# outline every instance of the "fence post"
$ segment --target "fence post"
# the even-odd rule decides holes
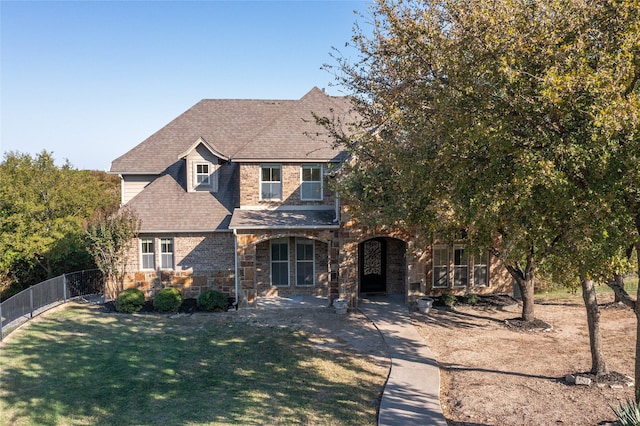
[[[2,320],[2,304],[0,301],[0,341],[4,340],[3,339]]]
[[[62,275],[63,279],[63,295],[64,303],[68,302],[67,301],[67,283],[66,274],[64,274]]]
[[[30,288],[29,286],[30,304],[30,317],[33,318],[33,310],[34,312],[33,305],[33,286],[31,286]]]

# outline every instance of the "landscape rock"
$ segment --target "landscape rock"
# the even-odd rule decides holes
[[[575,385],[590,386],[592,382],[592,381],[590,378],[582,376],[576,376],[575,379]]]

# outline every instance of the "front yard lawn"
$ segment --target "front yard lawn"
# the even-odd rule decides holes
[[[222,313],[171,318],[165,315],[132,315],[104,313],[96,306],[69,304],[66,308],[44,315],[10,336],[0,347],[0,424],[23,425],[185,425],[230,424],[254,425],[275,424],[375,425],[376,407],[387,372],[364,358],[341,351],[318,348],[305,332],[281,327],[257,326],[232,320],[232,314]]]

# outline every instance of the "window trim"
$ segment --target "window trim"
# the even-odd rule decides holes
[[[296,238],[295,243],[295,285],[299,287],[310,287],[315,286],[316,282],[315,248],[315,244],[314,240],[306,238]],[[311,264],[312,270],[312,278],[311,283],[298,283],[298,269],[300,264]],[[307,246],[311,246],[311,259],[304,259],[300,260],[298,257],[298,244]]]
[[[282,164],[260,164],[259,183],[259,199],[262,201],[282,201],[283,197],[282,169]],[[280,188],[280,198],[274,198],[264,197],[263,185],[264,183],[274,184],[278,184]],[[279,170],[280,180],[276,181],[263,181],[263,172],[266,168]]]
[[[465,288],[469,287],[470,279],[470,259],[469,255],[468,250],[464,244],[453,244],[453,274],[451,282],[451,286],[454,288]],[[466,263],[456,264],[456,251],[461,249],[464,257],[466,254]],[[460,285],[456,285],[456,277],[461,276],[463,279],[464,284]],[[458,271],[463,269],[466,273],[459,275]]]
[[[323,173],[324,169],[322,164],[306,164],[301,166],[300,171],[300,201],[323,201]],[[304,192],[303,189],[304,184],[319,184],[320,187],[318,192],[319,196],[318,198],[309,198],[303,197]],[[304,170],[319,170],[319,180],[304,180]]]
[[[489,253],[482,253],[478,255],[474,255],[471,263],[473,268],[473,272],[472,287],[488,287],[490,280],[490,267],[489,269],[490,262],[489,257]],[[484,283],[477,284],[476,275],[476,267],[482,267],[486,270]],[[476,262],[477,258],[481,258],[482,262]]]
[[[432,288],[450,288],[450,272],[449,268],[450,262],[450,246],[445,244],[434,244],[432,251]],[[446,281],[444,285],[436,285],[436,267],[446,267]],[[446,262],[443,264],[435,265],[435,254],[436,250],[443,250],[446,254]]]
[[[212,185],[211,178],[211,163],[204,161],[197,161],[193,163],[194,171],[193,169],[194,175],[193,173],[194,179],[194,188],[203,187],[209,187]],[[201,166],[206,166],[208,172],[204,173],[198,172],[198,168]],[[206,176],[206,181],[204,180],[200,182],[197,179],[202,176],[202,177]]]
[[[290,268],[290,244],[288,238],[278,238],[270,240],[269,249],[270,262],[269,273],[270,286],[281,287],[291,287]],[[275,284],[273,277],[273,265],[277,263],[278,264],[286,264],[287,269],[286,272],[286,284]],[[286,255],[287,255],[285,260],[280,259],[276,260],[273,259],[273,244],[286,245]]]
[[[160,238],[160,269],[165,270],[173,270],[175,267],[175,243],[174,238],[168,237]],[[171,266],[167,267],[165,264],[165,256],[170,256]],[[170,244],[171,251],[165,251],[165,246],[167,240]]]
[[[155,239],[152,237],[142,237],[138,240],[140,240],[140,269],[144,271],[155,270],[155,255],[156,257],[155,248]],[[150,242],[151,246],[151,252],[144,252],[145,242]],[[145,267],[144,259],[150,257],[151,257],[151,263],[152,267]]]

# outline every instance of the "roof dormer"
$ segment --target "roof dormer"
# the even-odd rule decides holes
[[[205,141],[201,136],[187,150],[178,157],[186,161],[186,173],[187,191],[192,192],[199,191],[214,192],[218,192],[218,175],[220,165],[224,162],[229,161],[228,157],[223,154],[213,146]]]

